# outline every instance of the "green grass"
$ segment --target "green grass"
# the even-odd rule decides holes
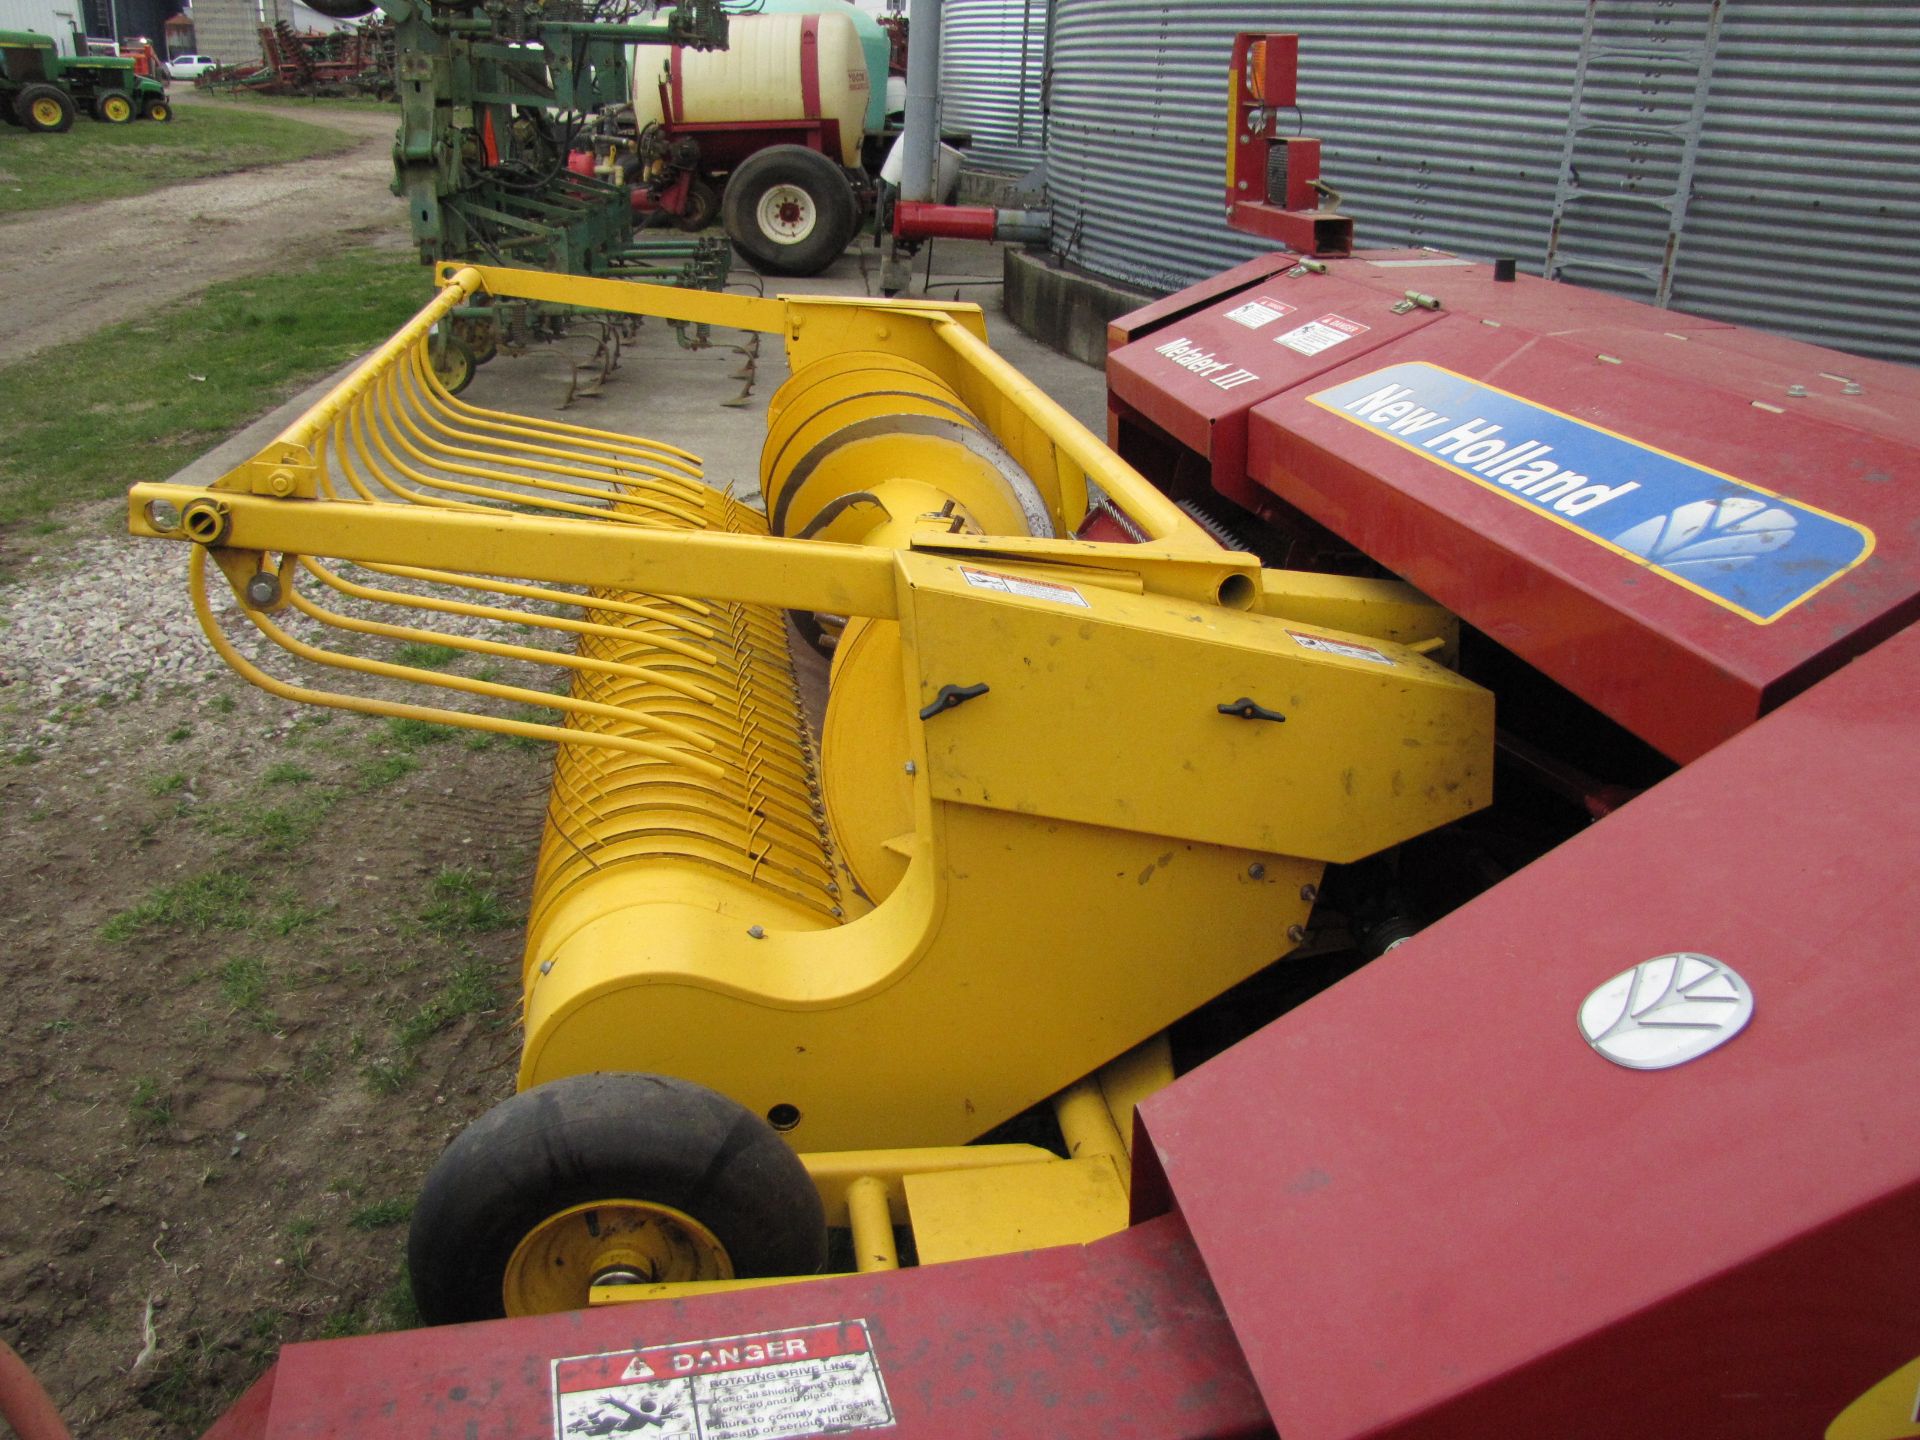
[[[148,316],[0,369],[0,394],[6,395],[8,445],[0,450],[0,525],[38,521],[60,505],[121,495],[131,483],[163,479],[315,378],[322,377],[391,334],[429,295],[426,275],[409,251],[357,249],[270,275],[216,284],[192,302],[156,309]]]
[[[457,964],[440,992],[406,1019],[396,1033],[404,1052],[412,1053],[429,1038],[456,1020],[488,1011],[498,1003],[494,985],[494,967],[486,960],[470,959]]]
[[[384,112],[393,116],[397,127],[399,115],[398,107],[391,102],[378,100],[370,96],[342,96],[320,97],[265,95],[243,89],[229,92],[221,92],[218,97],[222,102],[230,102],[238,108],[276,109],[296,113],[302,110],[323,109],[370,112]]]
[[[217,973],[221,998],[228,1005],[230,1013],[244,1016],[260,1028],[270,1030],[277,1024],[277,1018],[266,1003],[269,985],[269,972],[265,961],[257,957],[235,957],[222,965]]]
[[[179,108],[172,123],[137,122],[117,127],[82,118],[64,135],[30,133],[10,125],[0,129],[0,196],[0,215],[140,194],[185,180],[343,152],[360,144],[360,136],[256,108]],[[158,212],[153,223],[168,223]]]
[[[216,870],[170,885],[160,886],[135,905],[112,916],[101,929],[104,939],[123,943],[145,929],[174,929],[203,932],[218,928],[240,928],[249,921],[244,908],[252,896],[253,885],[249,876],[229,870]]]
[[[136,1081],[134,1094],[129,1106],[130,1119],[138,1132],[153,1133],[167,1129],[172,1123],[171,1101],[158,1081],[150,1077],[141,1077]]]
[[[268,767],[263,776],[264,783],[298,785],[310,782],[314,777],[311,771],[293,762],[276,762]]]
[[[356,777],[362,790],[379,789],[396,782],[418,768],[419,762],[411,754],[397,753],[370,757],[356,767]]]
[[[498,1008],[499,999],[495,986],[495,967],[484,959],[468,958],[456,962],[439,991],[394,1026],[395,1053],[370,1060],[361,1067],[361,1074],[373,1094],[385,1096],[400,1092],[415,1073],[420,1049],[436,1034],[459,1019],[484,1014]]]
[[[189,778],[182,772],[171,772],[150,777],[146,783],[146,788],[151,796],[162,797],[176,793],[185,788]]]
[[[386,739],[408,751],[421,745],[445,742],[455,738],[460,732],[452,726],[406,717],[395,717],[388,720],[385,727]]]
[[[241,808],[206,812],[200,821],[211,833],[238,837],[254,856],[283,857],[302,851],[325,820],[338,798],[338,792],[325,789],[295,790],[286,804],[261,809]]]
[[[318,1223],[311,1218],[300,1217],[290,1221],[286,1228],[287,1246],[281,1257],[286,1269],[303,1277],[310,1277],[312,1273],[312,1262]]]
[[[359,1209],[350,1216],[347,1223],[351,1229],[370,1230],[398,1225],[407,1221],[411,1216],[413,1205],[411,1199],[395,1198],[373,1204]]]
[[[517,923],[518,915],[499,896],[494,889],[468,869],[443,869],[434,877],[431,900],[420,916],[422,924],[435,935],[448,939],[467,933],[479,933],[503,929]]]
[[[327,915],[332,907],[307,905],[291,892],[283,892],[275,897],[274,908],[261,920],[262,928],[275,935],[285,937],[316,923]]]
[[[395,653],[396,663],[422,668],[443,669],[465,654],[464,650],[446,645],[422,643],[407,643],[399,646]],[[397,723],[421,724],[426,722],[402,721]]]

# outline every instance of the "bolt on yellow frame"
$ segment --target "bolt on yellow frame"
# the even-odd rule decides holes
[[[194,542],[190,580],[207,635],[239,673],[282,697],[561,741],[526,946],[523,1087],[599,1069],[645,1070],[699,1080],[774,1120],[805,1153],[957,1146],[1072,1085],[1290,949],[1303,932],[1324,864],[1361,858],[1484,806],[1491,797],[1492,697],[1445,668],[1452,618],[1400,584],[1270,571],[1219,544],[988,347],[977,307],[893,301],[748,298],[498,268],[443,266],[439,296],[259,454],[207,489],[142,484],[129,495],[134,534]],[[760,483],[778,520],[704,483],[696,455],[652,440],[480,408],[445,393],[427,360],[431,327],[481,293],[779,334],[794,376],[774,399]],[[812,744],[787,647],[785,610],[844,620],[820,745]],[[359,679],[351,695],[270,673],[230,635],[206,581],[209,558],[225,576],[246,645]],[[1124,513],[1140,544],[1069,539],[1099,502]],[[405,662],[406,647],[433,643],[484,659],[475,674]],[[491,668],[535,664],[571,672],[567,692],[502,681]],[[460,710],[397,698],[396,681],[465,696],[486,709]],[[950,1223],[956,1254],[988,1243]]]

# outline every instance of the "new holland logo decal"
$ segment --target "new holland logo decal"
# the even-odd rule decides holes
[[[1710,1052],[1740,1033],[1752,1016],[1754,1005],[1752,991],[1742,977],[1716,958],[1695,952],[1676,952],[1650,959],[1610,979],[1587,996],[1577,1014],[1581,1033],[1593,1049],[1616,1064],[1630,1069],[1655,1070],[1670,1068]]]
[[[1309,395],[1309,402],[1542,515],[1718,604],[1763,625],[1781,616],[1869,557],[1875,540],[1867,528],[1436,366],[1405,362]]]

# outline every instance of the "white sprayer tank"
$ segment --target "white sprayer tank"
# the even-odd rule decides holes
[[[728,49],[705,52],[666,46],[636,46],[631,56],[634,113],[640,125],[664,120],[660,91],[663,83],[669,88],[676,119],[685,123],[831,121],[838,125],[840,164],[858,166],[871,85],[857,30],[845,13],[815,14],[764,14],[730,17]]]

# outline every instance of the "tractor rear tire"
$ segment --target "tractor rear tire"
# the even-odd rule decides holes
[[[813,1274],[826,1263],[824,1208],[805,1167],[766,1121],[724,1096],[690,1081],[629,1072],[573,1076],[529,1089],[495,1107],[456,1138],[430,1172],[412,1216],[407,1263],[420,1316],[432,1325],[586,1306],[595,1274],[614,1268],[633,1281]],[[693,1238],[710,1263],[674,1268],[618,1257],[622,1238],[650,1227]],[[595,1253],[602,1240],[615,1248]]]
[[[130,123],[135,117],[135,108],[131,98],[119,93],[109,93],[96,98],[93,108],[95,118],[103,123],[118,125]]]
[[[843,253],[858,227],[858,207],[851,184],[839,165],[827,156],[799,145],[781,145],[755,152],[732,173],[722,201],[723,225],[738,254],[760,273],[784,276],[810,276],[822,271]]]
[[[174,117],[174,111],[170,101],[163,99],[150,99],[145,105],[142,113],[145,119],[157,122],[170,123]]]
[[[30,131],[41,133],[63,133],[71,129],[75,118],[75,107],[70,97],[55,85],[33,84],[23,87],[15,102],[15,112],[23,126]]]

